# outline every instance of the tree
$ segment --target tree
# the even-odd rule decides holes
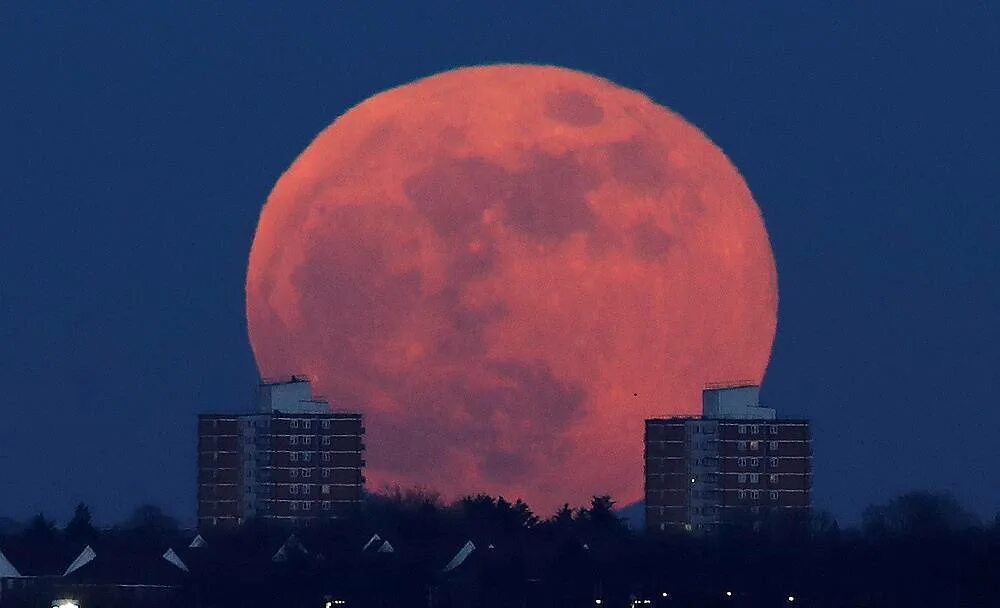
[[[73,517],[68,523],[65,529],[65,534],[67,539],[73,542],[84,542],[88,543],[94,540],[97,536],[97,532],[92,525],[92,517],[89,508],[82,502],[76,506]]]
[[[163,512],[159,507],[149,504],[145,504],[136,508],[134,512],[126,522],[124,526],[126,529],[148,533],[161,534],[178,531],[178,524],[176,520]]]
[[[24,531],[24,537],[32,542],[44,542],[54,540],[56,533],[56,526],[53,522],[45,518],[44,514],[40,513],[31,519]]]
[[[900,535],[923,536],[934,536],[965,530],[976,525],[976,518],[964,509],[951,495],[926,492],[911,492],[893,499],[884,505],[872,505],[863,512],[862,526],[865,533],[870,536]]]

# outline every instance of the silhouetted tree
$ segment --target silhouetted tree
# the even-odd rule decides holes
[[[97,536],[97,532],[92,525],[92,517],[89,508],[82,502],[75,507],[73,518],[68,523],[64,532],[67,539],[75,543],[91,543]]]
[[[964,530],[976,525],[975,517],[965,510],[961,506],[951,495],[926,492],[911,492],[890,500],[887,504],[870,506],[863,513],[863,530],[869,536],[900,535],[925,536],[937,535]]]
[[[159,536],[177,532],[179,527],[176,520],[162,511],[158,506],[147,504],[138,506],[124,524],[124,529],[148,535]]]
[[[56,537],[56,527],[54,522],[45,518],[44,514],[39,513],[30,520],[22,535],[30,542],[48,542],[52,540]]]

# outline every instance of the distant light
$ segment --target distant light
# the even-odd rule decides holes
[[[593,602],[597,605],[601,605],[602,604],[602,600],[600,599],[595,599],[595,602]]]
[[[53,602],[53,608],[80,608],[78,603],[74,600],[68,599],[61,599]]]
[[[734,594],[730,591],[726,591],[725,593],[726,597],[732,597],[733,595]]]
[[[666,592],[662,592],[661,596],[664,598],[666,598],[670,595]]]
[[[647,599],[643,601],[643,604],[650,604],[652,603],[651,600]]]
[[[795,597],[791,595],[790,594],[787,598],[787,600],[790,604],[791,603],[795,602]]]
[[[691,479],[691,483],[696,483],[696,480],[693,476]]]

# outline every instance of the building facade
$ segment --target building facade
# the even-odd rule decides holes
[[[728,523],[757,525],[769,516],[793,516],[805,514],[811,507],[812,467],[812,440],[809,421],[800,419],[779,419],[774,409],[762,407],[758,403],[759,387],[747,385],[706,389],[703,394],[703,413],[701,417],[647,419],[645,431],[645,505],[647,530],[656,531],[678,528],[689,530],[710,531]]]
[[[251,518],[306,524],[322,519],[349,516],[359,508],[364,484],[364,428],[361,413],[332,412],[329,403],[312,395],[311,383],[303,377],[294,376],[287,380],[261,383],[256,411],[243,414],[205,414],[198,417],[198,527],[237,525]]]

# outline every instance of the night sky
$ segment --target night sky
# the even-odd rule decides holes
[[[299,8],[293,9],[142,4],[114,10],[68,4],[27,3],[0,11],[0,178],[4,216],[0,226],[0,376],[3,392],[0,432],[0,516],[25,517],[40,510],[63,521],[80,499],[92,504],[98,521],[116,521],[141,502],[156,502],[188,523],[194,520],[196,413],[244,409],[255,391],[256,368],[247,338],[244,293],[247,258],[260,208],[279,175],[319,131],[350,107],[378,91],[456,66],[500,62],[552,63],[596,74],[645,93],[684,116],[711,137],[740,169],[764,215],[778,267],[780,297],[776,343],[761,397],[779,412],[814,420],[815,505],[851,523],[866,505],[914,488],[949,491],[984,517],[1000,510],[997,373],[1000,350],[997,232],[1000,216],[997,196],[1000,23],[994,7],[895,3],[849,7],[697,3],[696,7],[623,12],[617,8],[518,10],[469,4],[438,9]]]

